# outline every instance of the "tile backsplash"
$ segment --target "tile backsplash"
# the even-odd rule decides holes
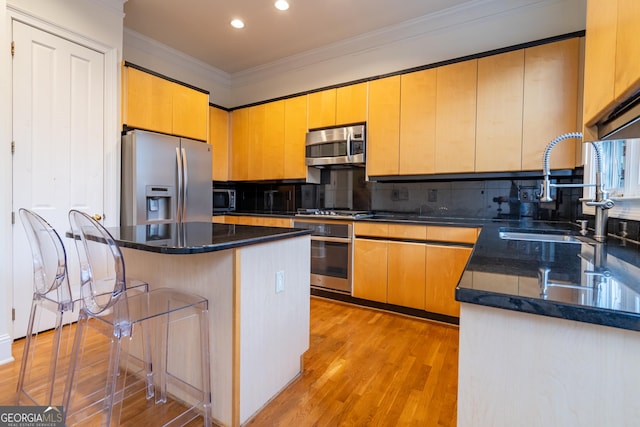
[[[484,180],[390,183],[370,182],[371,204],[373,211],[381,211],[415,213],[425,216],[445,216],[461,218],[485,218],[530,217],[538,219],[562,219],[573,220],[581,216],[581,208],[578,200],[582,194],[582,190],[578,188],[563,188],[556,191],[554,203],[539,203],[540,180]],[[571,182],[571,178],[563,178],[564,183]]]

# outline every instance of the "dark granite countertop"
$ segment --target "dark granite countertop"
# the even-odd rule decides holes
[[[376,212],[372,217],[356,221],[368,221],[465,227],[483,227],[456,291],[456,300],[468,303],[625,329],[640,331],[640,247],[637,243],[612,236],[603,244],[591,242],[565,243],[540,242],[521,240],[507,240],[500,237],[500,229],[525,230],[554,230],[578,235],[578,226],[568,222],[497,219],[442,217],[422,216],[410,213]],[[260,215],[293,217],[293,213],[242,212],[235,215]]]
[[[191,254],[212,252],[310,234],[310,230],[304,230],[289,228],[251,226],[228,224],[219,224],[203,222],[191,222],[182,224],[160,224],[113,227],[108,229],[121,247],[168,254]]]
[[[610,236],[606,243],[585,242],[565,243],[501,239],[500,229],[523,230],[553,230],[566,232],[578,236],[577,227],[569,223],[562,223],[527,221],[485,221],[464,273],[456,290],[456,300],[463,302],[625,329],[640,331],[640,248],[637,243]]]

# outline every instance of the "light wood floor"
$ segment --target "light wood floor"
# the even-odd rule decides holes
[[[303,356],[304,368],[303,373],[251,420],[247,426],[421,426],[456,426],[456,415],[458,340],[458,328],[428,321],[312,297],[311,312],[310,350]],[[0,405],[12,404],[24,339],[14,342],[14,362],[0,366]],[[121,425],[154,425],[154,416],[160,408],[141,397],[122,410]]]

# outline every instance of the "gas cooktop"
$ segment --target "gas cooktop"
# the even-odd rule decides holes
[[[347,219],[359,219],[372,217],[373,215],[371,212],[367,211],[343,210],[333,209],[298,209],[298,210],[295,216],[297,217],[318,218]]]

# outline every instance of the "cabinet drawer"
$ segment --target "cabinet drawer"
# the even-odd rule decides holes
[[[424,241],[427,236],[427,227],[422,225],[411,225],[393,224],[389,224],[389,232],[388,234],[389,238],[404,239],[416,240],[420,240]]]
[[[355,236],[383,237],[388,237],[389,231],[389,224],[383,223],[366,223],[354,222],[354,232]]]
[[[472,244],[476,242],[478,233],[478,228],[455,227],[439,226],[429,226],[427,229],[427,240],[452,242]]]

